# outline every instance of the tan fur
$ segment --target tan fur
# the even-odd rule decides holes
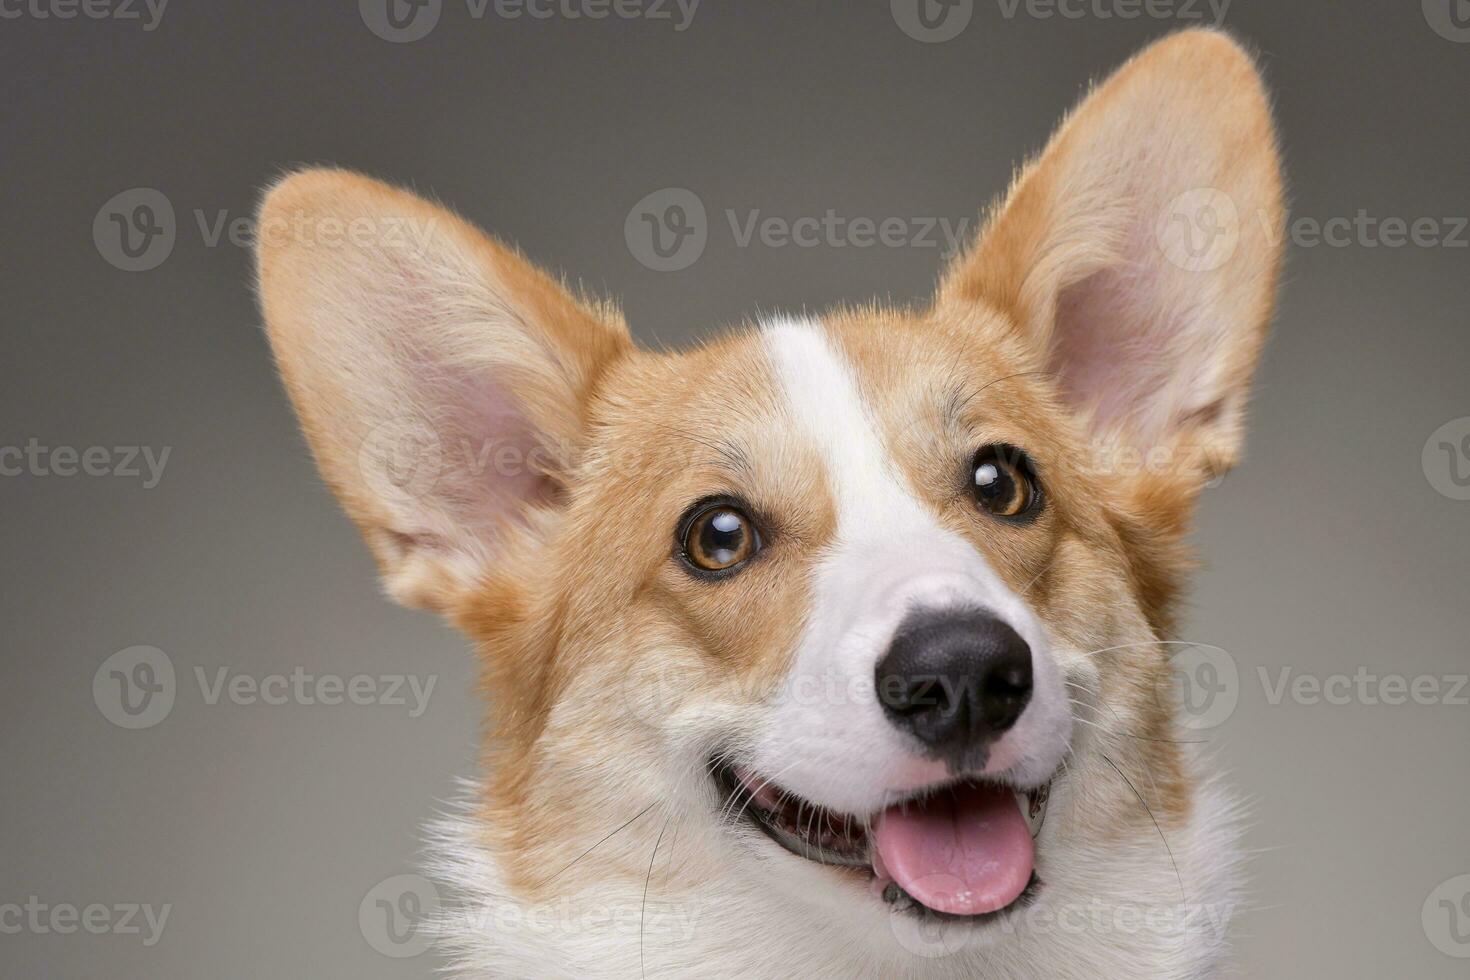
[[[584,301],[451,213],[407,193],[343,171],[306,171],[279,182],[262,205],[262,221],[407,217],[421,229],[409,249],[315,245],[298,238],[263,243],[259,258],[261,299],[275,356],[322,472],[366,537],[396,598],[443,611],[477,643],[491,707],[476,828],[510,895],[529,904],[643,879],[659,819],[651,816],[579,859],[589,843],[679,790],[695,740],[759,707],[785,674],[811,602],[810,572],[834,536],[836,506],[819,457],[789,421],[757,335],[739,330],[683,353],[638,351],[615,311]],[[1030,604],[1058,645],[1092,655],[1101,701],[1128,730],[1106,744],[1166,829],[1191,821],[1194,782],[1173,740],[1168,650],[1148,641],[1171,636],[1189,556],[1185,538],[1202,483],[1237,460],[1246,394],[1274,298],[1279,251],[1265,231],[1281,221],[1281,191],[1267,101],[1250,59],[1224,35],[1189,31],[1150,47],[1092,93],[1020,177],[971,250],[950,267],[932,307],[911,311],[859,309],[827,315],[823,328],[850,363],[888,451],[910,488],[945,527],[973,544],[1007,585]],[[1160,311],[1143,336],[1158,337],[1189,307],[1208,304],[1219,334],[1162,342],[1142,378],[1200,364],[1197,385],[1140,390],[1135,406],[1101,417],[1065,364],[1067,303],[1115,300],[1097,284],[1133,275],[1140,233],[1176,194],[1195,187],[1219,188],[1247,212],[1235,258],[1210,272],[1162,267],[1147,294]],[[525,422],[508,434],[546,447],[540,467],[505,491],[452,467],[420,494],[386,499],[364,472],[364,446],[377,425],[407,414],[442,434],[481,438],[479,413],[451,401],[488,376]],[[740,575],[714,584],[693,579],[676,559],[675,523],[693,501],[727,492],[749,501],[767,546]],[[979,444],[1022,445],[1036,462],[1048,501],[1031,525],[996,526],[969,499],[964,465]],[[1107,773],[1077,783],[1073,819],[1099,837],[1151,841],[1154,829],[1129,788]],[[1142,474],[1089,465],[1099,441],[1165,451],[1169,466]],[[721,875],[720,861],[691,847],[669,877],[697,882]],[[672,705],[666,725],[641,717],[628,701],[656,685]]]

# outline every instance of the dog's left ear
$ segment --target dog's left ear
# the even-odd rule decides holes
[[[982,302],[1007,314],[1022,334],[1039,370],[1054,372],[1062,395],[1096,441],[1182,465],[1172,471],[1195,488],[1236,461],[1249,385],[1273,307],[1281,253],[1282,188],[1267,94],[1251,58],[1227,35],[1191,30],[1170,36],[1143,51],[1092,92],[1060,128],[1043,154],[1020,176],[969,252],[955,261],[942,284],[938,305]]]

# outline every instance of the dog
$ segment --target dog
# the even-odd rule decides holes
[[[1179,726],[1170,640],[1191,555],[1187,539],[1197,495],[1238,460],[1248,391],[1276,299],[1284,193],[1268,96],[1252,57],[1224,33],[1188,30],[1156,41],[1088,93],[941,275],[933,300],[910,309],[867,307],[765,318],[682,352],[640,349],[615,308],[576,292],[441,206],[349,171],[308,168],[277,181],[261,205],[257,287],[272,351],[323,477],[364,534],[392,599],[442,613],[474,641],[490,706],[480,779],[431,832],[431,868],[448,896],[434,926],[456,975],[479,977],[1209,977],[1228,964],[1229,915],[1242,896],[1239,807]]]

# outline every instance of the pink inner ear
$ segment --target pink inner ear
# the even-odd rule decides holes
[[[1215,353],[1208,330],[1189,311],[1172,307],[1166,298],[1166,272],[1137,265],[1105,268],[1064,289],[1058,299],[1048,367],[1058,373],[1059,383],[1070,406],[1089,417],[1096,432],[1124,431],[1135,445],[1151,445],[1174,420],[1182,408],[1176,401],[1198,383],[1201,366]]]
[[[436,294],[420,270],[398,254],[387,253],[381,258],[391,266],[397,289],[382,299],[391,323],[414,324],[414,331],[385,338],[392,346],[408,391],[415,392],[439,443],[441,467],[428,504],[437,505],[457,525],[488,541],[502,526],[522,520],[529,507],[551,502],[560,489],[549,473],[565,469],[567,448],[545,445],[505,381],[486,366],[456,361],[455,346],[462,341],[453,330],[424,313],[444,306],[444,299]]]
[[[460,389],[451,410],[456,416],[454,425],[460,444],[449,449],[446,466],[464,466],[464,473],[450,477],[449,486],[456,488],[464,518],[475,524],[515,521],[524,516],[527,507],[549,503],[558,492],[558,485],[548,471],[561,471],[568,462],[558,457],[569,450],[545,445],[507,389],[492,377],[464,379],[453,387]]]
[[[1158,375],[1158,351],[1149,351],[1148,336],[1138,314],[1145,307],[1139,294],[1145,290],[1140,284],[1127,282],[1113,270],[1102,270],[1063,291],[1058,300],[1052,346],[1047,367],[1056,372],[1065,397],[1076,410],[1088,411],[1099,429],[1110,429],[1134,413],[1139,390]]]

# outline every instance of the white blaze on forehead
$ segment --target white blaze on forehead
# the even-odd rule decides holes
[[[763,336],[791,416],[806,439],[820,451],[837,516],[836,534],[819,574],[823,584],[844,584],[832,598],[846,600],[864,592],[868,599],[897,599],[903,605],[971,602],[1003,614],[1010,611],[1009,591],[969,543],[940,525],[935,514],[921,502],[884,443],[852,367],[819,322],[802,319],[783,319],[768,325]]]
[[[1041,626],[1024,602],[1007,587],[969,541],[943,527],[917,495],[883,441],[852,367],[818,322],[783,318],[766,326],[762,337],[793,425],[821,456],[837,518],[836,532],[813,574],[812,603],[785,689],[762,726],[753,761],[762,772],[782,772],[781,784],[807,798],[849,812],[864,813],[882,805],[887,795],[944,778],[943,764],[923,758],[916,745],[889,723],[872,688],[873,673],[905,614],[914,608],[979,607],[1007,620],[1032,646],[1035,683],[1032,705],[992,755],[993,772],[1005,769],[1020,779],[1045,779],[1056,766],[1070,736],[1070,712]]]
[[[880,441],[849,364],[833,346],[819,324],[806,320],[778,320],[767,328],[763,336],[793,417],[802,427],[805,435],[821,449],[835,497],[840,535],[864,523],[905,512],[918,505],[900,485],[887,452]]]

